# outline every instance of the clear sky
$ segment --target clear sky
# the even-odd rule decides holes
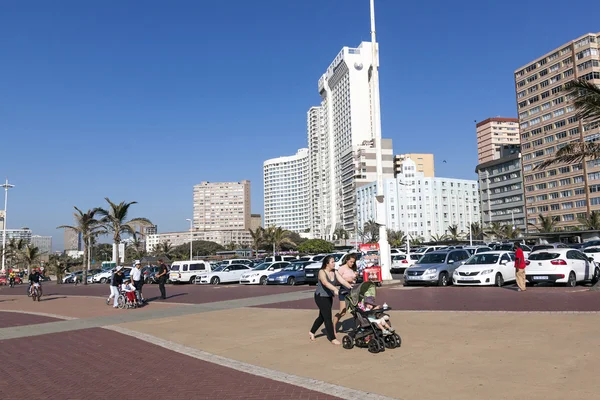
[[[8,228],[29,227],[37,234],[54,236],[54,248],[62,249],[62,233],[54,227],[70,223],[73,205],[86,209],[104,205],[104,196],[117,201],[138,201],[130,217],[146,216],[159,225],[159,231],[187,230],[192,211],[192,186],[202,181],[237,181],[248,178],[252,183],[252,212],[262,213],[262,162],[270,158],[293,154],[306,144],[306,110],[320,101],[316,81],[344,45],[354,47],[369,37],[369,0],[88,0],[3,0],[0,5],[0,174],[17,186],[9,192]],[[383,138],[393,138],[395,153],[422,152],[435,153],[437,176],[474,179],[477,160],[474,121],[494,116],[516,117],[513,71],[546,52],[588,32],[600,30],[590,1],[548,2],[498,1],[417,1],[377,0],[377,28],[380,45],[382,124]]]

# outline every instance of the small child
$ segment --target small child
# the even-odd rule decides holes
[[[382,331],[383,335],[388,335],[394,332],[394,329],[388,324],[389,316],[385,314],[382,318],[377,318],[373,315],[369,315],[368,319],[371,323],[375,323]],[[366,312],[374,310],[381,309],[381,306],[377,305],[373,296],[367,296],[359,305],[360,309]]]
[[[137,301],[135,293],[135,288],[131,282],[131,280],[127,279],[122,285],[121,290],[126,294],[128,301],[129,304],[132,304],[137,305]]]

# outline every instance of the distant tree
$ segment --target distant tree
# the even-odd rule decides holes
[[[431,236],[431,240],[435,242],[441,242],[446,240],[447,238],[446,234],[439,234],[441,235],[436,234],[432,234]]]
[[[300,253],[307,254],[332,253],[334,250],[334,245],[327,241],[320,239],[308,239],[302,243],[298,246],[298,250]]]
[[[255,230],[249,229],[250,235],[252,239],[252,243],[253,249],[257,255],[260,247],[264,240],[264,229],[261,227],[257,227]]]
[[[600,230],[600,212],[596,211],[592,211],[588,216],[580,218],[578,218],[578,222],[582,224],[586,230]]]
[[[538,232],[544,233],[548,233],[556,231],[556,225],[558,221],[557,217],[553,216],[545,216],[541,214],[538,215],[540,223],[539,225],[532,223],[527,224],[531,226],[538,230]]]
[[[35,246],[31,245],[26,245],[22,253],[21,260],[25,265],[27,269],[27,273],[30,274],[31,272],[31,267],[35,264],[39,263],[41,259],[41,253],[39,248]]]
[[[334,231],[334,238],[335,236],[337,240],[345,240],[349,238],[348,232],[343,228],[341,226]]]
[[[373,220],[369,220],[364,224],[363,229],[363,233],[368,244],[369,243],[373,243],[378,242],[379,238],[379,225]]]
[[[392,247],[398,247],[402,246],[405,242],[406,241],[406,237],[405,233],[401,230],[395,231],[391,229],[388,229],[387,232],[388,237],[388,241]]]
[[[448,226],[447,229],[448,236],[450,240],[456,241],[460,239],[460,235],[459,228],[457,224],[455,224]]]

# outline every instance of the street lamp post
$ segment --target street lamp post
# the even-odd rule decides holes
[[[379,226],[379,246],[381,270],[383,280],[392,280],[390,267],[391,265],[391,259],[390,248],[387,236],[387,212],[384,193],[382,150],[382,143],[379,96],[378,67],[378,60],[375,21],[374,0],[370,0],[371,45],[372,49],[371,88],[371,96],[372,126],[373,136],[376,148],[377,196],[376,194],[377,208],[377,222]]]
[[[193,220],[191,219],[185,219],[190,222],[190,261],[194,260],[193,259]]]
[[[1,271],[5,274],[6,248],[6,237],[7,215],[7,206],[8,190],[15,186],[8,183],[8,179],[7,177],[4,184],[0,185],[1,188],[2,186],[5,190],[4,206],[3,227],[2,251],[2,260]]]

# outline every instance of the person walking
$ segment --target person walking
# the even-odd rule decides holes
[[[142,266],[140,261],[136,261],[132,270],[131,275],[132,282],[136,290],[136,297],[140,305],[147,301],[143,298],[142,289],[144,283],[142,270]]]
[[[117,266],[112,278],[111,279],[111,297],[115,297],[114,298],[113,308],[118,308],[119,289],[123,283],[123,277],[122,266]]]
[[[161,299],[165,300],[166,298],[166,292],[165,285],[167,281],[168,268],[161,258],[158,260],[159,264],[159,271],[156,277],[158,281],[161,294]]]
[[[352,287],[335,269],[335,259],[331,256],[326,256],[323,260],[321,269],[319,270],[317,287],[314,296],[315,302],[319,310],[319,315],[315,320],[312,327],[309,332],[310,341],[315,341],[315,334],[324,322],[328,340],[335,345],[341,344],[336,338],[335,332],[333,324],[332,314],[333,296],[339,295],[339,289],[335,286],[340,285],[349,289]]]
[[[517,291],[526,291],[526,275],[525,271],[526,265],[524,254],[519,243],[518,242],[514,244],[515,250],[515,266],[516,282],[518,287]]]
[[[345,257],[344,264],[339,267],[338,272],[344,280],[352,285],[356,283],[358,275],[356,263],[356,258],[357,258],[355,254],[350,254]],[[345,297],[349,294],[349,290],[344,287],[340,287],[339,292],[340,312],[334,315],[333,324],[336,334],[336,339],[338,330],[337,328],[338,324],[345,315],[347,310],[346,308]]]

